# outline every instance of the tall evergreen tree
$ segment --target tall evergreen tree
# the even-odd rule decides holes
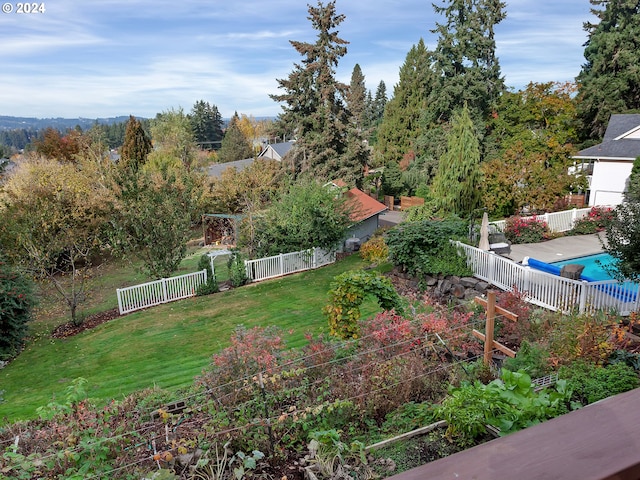
[[[192,127],[195,140],[197,144],[206,149],[219,149],[221,145],[221,141],[223,136],[223,132],[222,128],[223,124],[222,117],[217,107],[208,103],[203,100],[198,100],[193,106],[189,117],[191,122]]]
[[[373,111],[374,115],[373,117],[376,124],[382,120],[384,113],[385,108],[388,101],[386,90],[386,84],[381,80],[377,87],[376,92],[374,99],[374,107]]]
[[[328,2],[326,6],[319,1],[317,7],[309,6],[308,11],[313,28],[318,32],[317,41],[313,43],[290,41],[291,45],[304,58],[300,64],[295,64],[293,70],[286,79],[277,79],[279,86],[286,93],[270,96],[275,100],[285,104],[278,121],[280,130],[288,131],[296,136],[297,140],[296,144],[288,156],[293,165],[293,170],[298,173],[307,172],[321,178],[327,179],[336,178],[337,174],[349,170],[350,176],[355,178],[362,175],[362,164],[355,170],[355,165],[349,166],[343,162],[348,143],[349,118],[344,102],[348,86],[335,79],[335,70],[341,57],[346,54],[348,42],[339,37],[336,28],[346,17],[336,13],[335,1]]]
[[[481,176],[479,167],[480,159],[480,151],[478,137],[469,110],[465,104],[461,111],[454,113],[451,123],[452,127],[447,139],[447,152],[440,160],[437,172],[433,182],[432,189],[433,196],[440,210],[446,213],[454,213],[460,216],[465,217],[478,207],[480,202],[480,190]]]
[[[141,122],[131,115],[126,125],[124,141],[120,151],[120,156],[119,165],[122,170],[128,169],[135,173],[146,161],[148,155],[152,149],[152,144],[150,139],[143,127]]]
[[[411,48],[399,73],[399,82],[394,88],[394,96],[386,105],[383,118],[377,133],[376,154],[384,165],[390,162],[400,162],[405,155],[411,152],[415,152],[415,142],[420,132],[420,119],[423,111],[426,106],[427,97],[434,82],[434,73],[431,67],[431,53],[427,49],[422,38],[418,43]]]
[[[434,67],[437,73],[438,82],[430,92],[426,119],[429,124],[438,124],[447,122],[450,118],[451,113],[467,105],[472,118],[484,122],[495,107],[497,100],[505,89],[498,60],[495,53],[494,27],[506,17],[504,10],[506,5],[500,0],[445,0],[444,6],[434,6],[435,13],[445,16],[445,23],[437,23],[433,32],[439,35],[437,46],[433,54]]]
[[[240,119],[236,111],[235,112],[224,135],[221,148],[218,153],[218,158],[220,162],[227,162],[250,158],[254,156],[253,150],[248,140],[245,136],[240,127]]]
[[[579,89],[578,115],[581,121],[583,138],[599,139],[603,137],[611,114],[618,114],[640,109],[640,45],[640,0],[590,0],[590,4],[604,9],[592,8],[591,12],[599,19],[599,23],[595,24],[588,22],[584,24],[584,28],[589,34],[584,53],[586,61],[577,78]]]
[[[351,116],[352,125],[356,128],[362,130],[366,122],[366,106],[367,92],[365,84],[365,78],[362,72],[360,65],[356,64],[353,69],[349,88],[346,97],[346,102],[348,110]]]

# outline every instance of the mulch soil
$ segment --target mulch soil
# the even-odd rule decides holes
[[[54,338],[65,338],[73,336],[114,319],[120,316],[118,308],[113,309],[102,312],[86,317],[80,325],[75,325],[74,323],[70,322],[60,325],[54,329],[51,335]]]

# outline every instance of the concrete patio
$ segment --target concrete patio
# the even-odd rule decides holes
[[[549,263],[593,254],[602,252],[603,249],[599,234],[588,235],[566,236],[540,243],[532,244],[519,244],[511,246],[511,253],[503,256],[511,259],[519,264],[526,257],[532,258]],[[601,238],[604,240],[604,233]]]

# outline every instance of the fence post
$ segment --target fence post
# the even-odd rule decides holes
[[[166,278],[162,278],[161,281],[163,296],[163,301],[164,303],[168,302],[168,298],[167,285]]]
[[[117,298],[118,302],[119,314],[122,315],[123,313],[123,308],[121,294],[122,296],[121,289],[118,288],[117,291]]]
[[[495,252],[491,251],[489,253],[489,262],[488,275],[488,279],[491,284],[495,284],[494,280],[495,272],[495,268],[496,256]]]
[[[253,280],[251,281],[256,280],[252,277],[251,272],[249,266],[249,262],[248,260],[244,260],[245,270],[246,275],[248,279]]]
[[[524,269],[524,279],[522,292],[528,292],[530,287],[530,268],[531,267],[527,266]]]
[[[490,365],[492,359],[493,343],[494,336],[495,314],[496,290],[488,290],[487,293],[486,326],[485,332],[484,353],[484,365]]]
[[[589,284],[584,280],[582,280],[580,284],[580,286],[579,313],[581,314],[585,313],[586,305],[587,287],[585,287]]]
[[[313,247],[312,251],[313,253],[313,261],[312,265],[314,269],[317,268],[317,251],[316,247]]]
[[[284,274],[284,256],[281,252],[279,255],[279,264],[280,276],[283,276]]]

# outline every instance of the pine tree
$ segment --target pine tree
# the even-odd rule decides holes
[[[640,49],[638,43],[640,36],[640,2],[636,0],[590,0],[591,5],[605,7],[602,9],[592,8],[591,12],[600,20],[598,24],[585,23],[584,28],[589,34],[584,53],[586,61],[577,77],[579,92],[578,114],[582,124],[582,134],[584,138],[602,139],[611,114],[618,114],[640,109]]]
[[[421,38],[418,44],[411,48],[399,73],[399,83],[395,86],[393,98],[386,105],[383,118],[377,133],[376,155],[380,157],[383,164],[387,165],[391,162],[400,162],[405,155],[415,150],[415,142],[421,132],[420,119],[423,111],[426,106],[427,97],[434,81],[434,73],[431,68],[431,53],[426,48],[424,42]]]
[[[218,158],[220,162],[228,162],[245,159],[253,157],[253,151],[249,142],[240,128],[240,119],[236,111],[232,118],[222,140],[222,146],[218,153]]]
[[[347,150],[349,132],[349,117],[343,101],[348,87],[335,79],[335,70],[341,57],[346,54],[348,42],[340,38],[335,28],[344,20],[345,16],[336,13],[335,1],[331,1],[325,6],[319,0],[318,7],[308,6],[309,18],[314,29],[318,31],[316,43],[290,41],[291,45],[304,58],[300,64],[295,64],[294,69],[286,79],[277,79],[279,86],[286,93],[270,96],[274,100],[284,103],[284,111],[278,119],[279,130],[293,133],[297,139],[296,144],[288,156],[296,173],[309,173],[319,178],[328,179],[336,178],[336,172],[351,168],[354,178],[362,174],[362,164],[356,172],[355,167],[344,164],[344,156]]]
[[[152,144],[140,121],[131,115],[126,125],[124,141],[120,151],[120,156],[119,165],[122,170],[128,169],[135,173],[146,161],[148,155],[152,149]]]
[[[360,65],[356,64],[353,70],[350,85],[346,97],[346,102],[347,108],[351,116],[351,120],[352,124],[356,129],[363,130],[366,122],[366,106],[367,92],[365,84],[365,78],[362,72]]]
[[[446,0],[443,7],[434,5],[435,13],[444,15],[446,22],[442,24],[436,22],[436,27],[432,32],[439,35],[437,46],[433,54],[434,66],[437,73],[438,82],[430,92],[426,119],[429,124],[439,124],[447,122],[450,118],[451,113],[467,105],[473,119],[484,122],[492,111],[499,97],[505,89],[498,60],[495,53],[494,27],[505,18],[505,3],[499,0]]]
[[[202,100],[195,102],[189,117],[191,122],[195,140],[202,148],[209,149],[219,149],[223,135],[222,126],[222,117],[216,106]]]
[[[454,114],[451,122],[452,128],[447,138],[447,152],[440,160],[437,172],[432,185],[433,196],[441,211],[445,213],[452,213],[465,217],[478,207],[480,202],[480,188],[481,178],[479,166],[480,160],[480,154],[479,143],[475,128],[468,109],[465,104],[462,110]]]

